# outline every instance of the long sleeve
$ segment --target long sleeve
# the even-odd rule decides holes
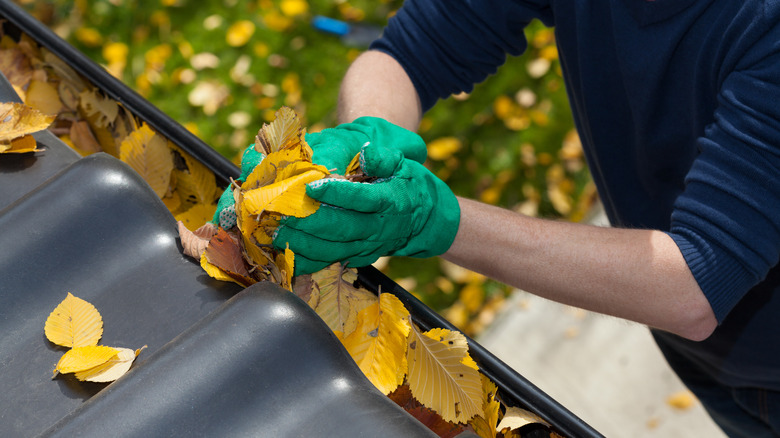
[[[527,46],[524,29],[532,19],[537,18],[549,25],[553,24],[552,12],[547,1],[491,0],[407,0],[395,16],[390,19],[382,37],[370,48],[388,53],[401,63],[418,91],[424,111],[430,109],[439,98],[445,98],[452,94],[471,91],[474,85],[497,71],[498,67],[504,63],[507,54],[516,55],[523,53]]]

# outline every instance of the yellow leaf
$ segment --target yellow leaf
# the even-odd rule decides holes
[[[277,255],[275,261],[278,268],[284,276],[281,286],[291,291],[292,291],[292,281],[294,269],[294,253],[290,250],[288,244],[288,247]]]
[[[360,160],[361,154],[357,153],[353,158],[346,168],[345,175],[348,176],[352,175],[357,174],[361,171],[360,164]]]
[[[197,160],[193,159],[189,154],[171,143],[168,145],[183,158],[187,168],[183,170],[177,169],[173,171],[176,177],[176,190],[184,202],[198,204],[210,204],[214,203],[218,195],[218,188],[214,173],[203,164]]]
[[[216,204],[196,204],[187,210],[178,214],[174,215],[176,220],[184,223],[189,229],[196,229],[212,219],[215,211],[216,211]]]
[[[134,351],[128,348],[116,348],[117,353],[107,361],[95,367],[82,371],[76,372],[75,377],[80,381],[103,382],[111,382],[117,379],[126,373],[130,368],[135,359],[143,348]]]
[[[436,411],[447,421],[464,423],[482,412],[483,394],[481,378],[477,370],[464,363],[469,361],[467,340],[462,334],[442,329],[434,329],[423,334],[412,324],[407,352],[408,368],[407,378],[413,396],[424,405]]]
[[[315,311],[333,331],[340,331],[346,336],[350,335],[357,327],[357,314],[365,308],[376,302],[378,298],[374,294],[363,288],[356,288],[353,284],[357,278],[356,271],[352,269],[345,269],[341,264],[337,263],[312,274],[312,279],[317,285],[320,291],[319,301]]]
[[[159,197],[163,198],[168,190],[172,171],[174,166],[172,154],[168,147],[166,139],[153,131],[148,125],[144,124],[123,141],[120,147],[120,159],[128,164],[141,175]]]
[[[343,340],[344,346],[370,381],[382,392],[387,395],[398,387],[403,381],[405,370],[406,339],[411,328],[408,321],[409,313],[399,299],[392,294],[382,293],[378,302],[360,311],[357,316],[357,328]]]
[[[297,115],[290,107],[282,107],[275,114],[275,119],[269,124],[265,124],[258,133],[256,139],[255,148],[263,153],[267,156],[274,152],[281,150],[301,148],[302,158],[307,159],[311,162],[311,149],[305,142],[304,137],[304,133]]]
[[[497,427],[497,431],[505,431],[515,430],[528,424],[537,423],[545,425],[549,427],[551,425],[537,415],[527,410],[516,407],[508,407],[506,412],[503,418]]]
[[[316,172],[320,174],[320,178],[329,175],[329,171],[323,166],[306,161],[300,160],[287,163],[285,166],[279,168],[277,171],[275,182],[281,181],[305,174],[312,174],[309,172]]]
[[[112,347],[91,345],[92,346],[75,347],[64,354],[58,363],[54,371],[54,377],[58,373],[72,373],[85,371],[103,364],[107,362],[119,352]]]
[[[46,320],[44,329],[47,339],[57,345],[72,348],[97,345],[103,333],[103,324],[101,316],[95,307],[87,301],[76,297],[69,293],[66,298],[54,309]]]
[[[25,136],[11,140],[10,144],[5,145],[0,143],[0,153],[22,153],[37,152],[42,150],[37,148],[37,143],[35,139],[32,135],[25,135]]]
[[[498,423],[500,410],[500,402],[496,399],[497,387],[492,381],[483,375],[481,375],[483,391],[483,407],[484,415],[474,417],[469,423],[475,430],[478,435],[483,438],[495,438],[496,432],[496,428]]]
[[[23,104],[12,102],[0,103],[0,143],[9,143],[14,139],[46,129],[54,120],[54,116],[46,115],[37,110]]]
[[[44,81],[32,80],[27,88],[25,102],[29,106],[38,110],[45,114],[56,115],[63,109],[63,105],[60,99],[57,89],[49,83]]]
[[[317,170],[310,170],[300,175],[258,188],[243,193],[243,202],[248,214],[260,214],[267,210],[280,214],[298,217],[305,217],[315,212],[320,204],[306,195],[305,184],[322,178],[323,174]]]

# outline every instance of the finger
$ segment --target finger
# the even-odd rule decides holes
[[[427,148],[423,139],[417,134],[409,130],[402,128],[382,119],[371,117],[362,117],[355,120],[352,124],[369,127],[374,130],[372,137],[376,143],[383,145],[392,145],[403,153],[404,157],[424,164],[427,157]]]
[[[327,262],[314,260],[309,259],[302,255],[296,253],[294,260],[294,276],[309,274],[320,271],[330,265]]]
[[[404,159],[403,153],[397,149],[392,149],[384,145],[376,143],[368,143],[361,148],[360,153],[360,164],[363,171],[366,175],[382,178],[388,178],[394,175],[397,171]]]
[[[353,241],[366,239],[381,231],[381,225],[377,223],[373,214],[353,211],[322,204],[315,214],[304,218],[288,217],[282,220],[281,225],[316,236],[323,236],[332,241]]]
[[[364,240],[344,242],[334,242],[283,225],[278,227],[274,237],[274,247],[278,249],[289,247],[295,254],[299,254],[309,259],[332,263],[339,261],[346,261],[352,259],[360,260],[371,256],[377,258],[386,254],[403,243],[407,239],[398,239],[390,241],[370,241]]]
[[[306,189],[307,195],[319,202],[346,209],[366,213],[372,213],[383,212],[389,209],[394,201],[393,190],[390,184],[391,180],[381,180],[371,183],[352,182],[342,179],[326,178],[307,184]]]
[[[323,239],[335,242],[346,242],[362,240],[381,241],[398,239],[411,234],[413,225],[410,220],[386,220],[384,213],[364,213],[331,206],[323,203],[316,213],[304,218],[287,217],[280,222],[284,226],[309,234],[322,237]]]

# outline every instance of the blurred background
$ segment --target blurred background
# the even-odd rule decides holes
[[[336,101],[341,78],[351,63],[379,33],[386,22],[403,3],[399,0],[15,0],[20,5],[114,75],[225,156],[237,163],[241,151],[248,146],[263,123],[270,122],[279,106],[290,106],[301,116],[310,133],[336,124]],[[552,31],[535,22],[526,29],[530,49],[521,57],[508,59],[498,73],[476,87],[472,94],[452,96],[427,113],[418,131],[429,145],[428,167],[451,186],[454,193],[532,215],[578,221],[586,219],[596,201],[595,189],[585,166],[578,137],[574,131]],[[492,321],[512,289],[436,258],[423,260],[399,258],[377,262],[380,269],[471,336],[477,335]],[[335,33],[319,30],[313,23],[321,17],[337,20]]]

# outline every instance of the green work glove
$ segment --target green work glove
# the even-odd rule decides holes
[[[404,157],[422,163],[426,162],[427,150],[424,140],[415,133],[400,127],[380,118],[372,117],[361,117],[350,123],[346,123],[315,133],[307,134],[305,139],[313,151],[313,162],[322,165],[334,173],[344,175],[346,167],[366,143],[377,144],[401,151]]]
[[[305,218],[285,217],[274,235],[274,246],[280,250],[288,246],[295,254],[295,274],[300,275],[317,271],[337,261],[347,262],[354,267],[369,265],[385,254],[418,257],[429,257],[445,253],[453,243],[460,220],[460,209],[457,199],[447,185],[417,161],[406,158],[400,150],[373,143],[363,147],[361,151],[361,169],[368,175],[380,178],[371,183],[352,182],[344,179],[327,178],[308,184],[306,190],[308,195],[322,203],[316,213]]]
[[[224,229],[229,229],[236,225],[235,201],[232,190],[234,186],[230,185],[225,190],[221,196],[217,204],[217,208],[211,222],[216,225],[220,226]],[[258,164],[263,160],[264,156],[261,152],[257,151],[252,143],[243,153],[241,163],[241,174],[237,180],[243,182]]]

